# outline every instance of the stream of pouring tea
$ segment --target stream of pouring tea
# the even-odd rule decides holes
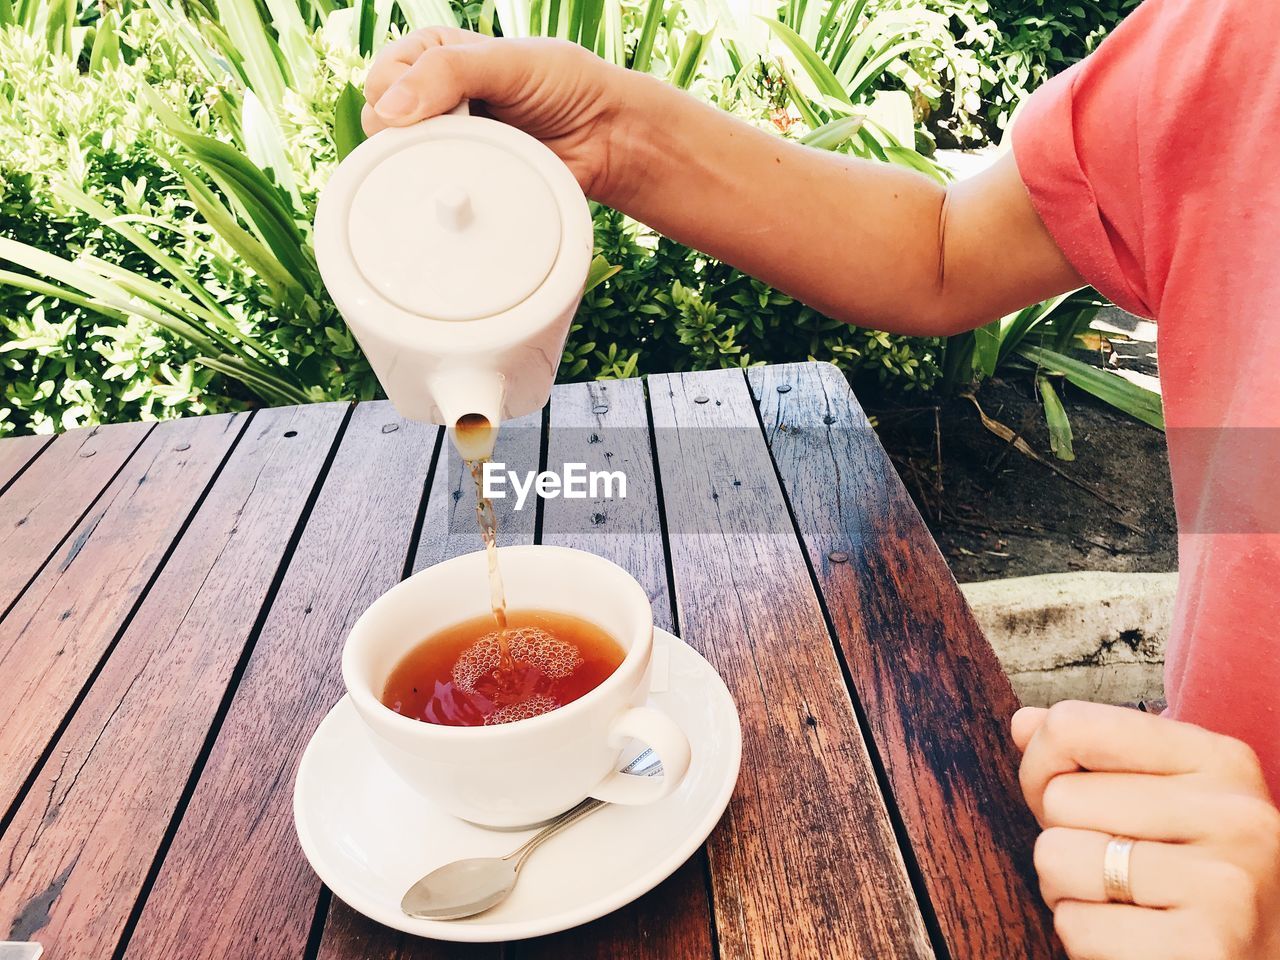
[[[498,630],[502,663],[505,668],[510,665],[507,640],[507,623],[505,592],[500,570],[497,551],[497,520],[491,500],[483,494],[483,466],[489,461],[493,445],[495,428],[485,416],[470,414],[458,419],[454,431],[455,446],[469,468],[475,490],[475,512],[482,540],[486,551],[492,611]]]
[[[504,639],[507,626],[505,591],[498,562],[497,545],[497,522],[491,500],[483,494],[483,466],[488,458],[467,461],[474,484],[476,499],[475,512],[482,540],[486,550],[492,610],[500,634]]]

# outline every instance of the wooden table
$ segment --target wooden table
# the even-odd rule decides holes
[[[702,852],[636,904],[584,927],[542,940],[465,948],[406,937],[358,917],[322,887],[298,849],[290,809],[295,766],[311,732],[342,693],[338,656],[350,624],[379,594],[410,573],[477,546],[468,487],[438,428],[401,420],[386,402],[314,405],[151,424],[127,424],[0,442],[0,939],[40,939],[55,959],[347,958],[930,958],[1013,960],[1059,956],[1030,864],[1035,827],[1019,798],[1007,720],[1018,704],[942,558],[838,370],[811,363],[557,387],[549,410],[505,432],[498,453],[513,470],[572,461],[627,470],[628,498],[594,505],[590,530],[571,521],[566,499],[502,515],[501,542],[561,542],[610,556],[646,585],[658,621],[698,648],[722,673],[742,713],[744,766],[731,805]]]

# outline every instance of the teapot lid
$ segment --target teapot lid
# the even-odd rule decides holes
[[[344,161],[326,193],[336,186],[346,196],[345,215],[329,226],[344,236],[349,257],[371,293],[411,315],[443,321],[477,320],[502,314],[526,300],[546,282],[561,252],[564,225],[558,191],[547,180],[549,151],[537,141],[485,118],[439,117],[410,128],[377,134]]]

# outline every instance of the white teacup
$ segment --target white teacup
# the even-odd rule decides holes
[[[380,701],[387,677],[404,656],[427,637],[454,624],[490,611],[487,561],[483,551],[450,560],[413,575],[377,599],[355,624],[343,648],[342,671],[347,691],[387,763],[414,789],[453,815],[486,826],[512,829],[551,818],[590,796],[613,803],[646,804],[667,796],[679,785],[691,760],[688,740],[677,724],[661,711],[642,705],[647,698],[653,641],[652,609],[643,588],[619,566],[586,552],[553,546],[510,546],[498,550],[509,610],[543,610],[574,615],[598,625],[625,650],[624,660],[610,676],[579,699],[542,715],[509,723],[472,727],[438,725],[399,715]],[[652,779],[617,772],[620,748],[629,737],[649,745],[660,757],[665,773]]]

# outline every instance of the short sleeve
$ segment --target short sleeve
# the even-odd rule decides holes
[[[1148,34],[1157,15],[1161,0],[1147,0],[1089,57],[1040,87],[1017,111],[1011,132],[1013,149],[1021,177],[1038,214],[1064,255],[1086,281],[1122,308],[1141,316],[1153,316],[1144,278],[1143,223],[1140,183],[1138,103],[1148,58],[1157,54]]]

